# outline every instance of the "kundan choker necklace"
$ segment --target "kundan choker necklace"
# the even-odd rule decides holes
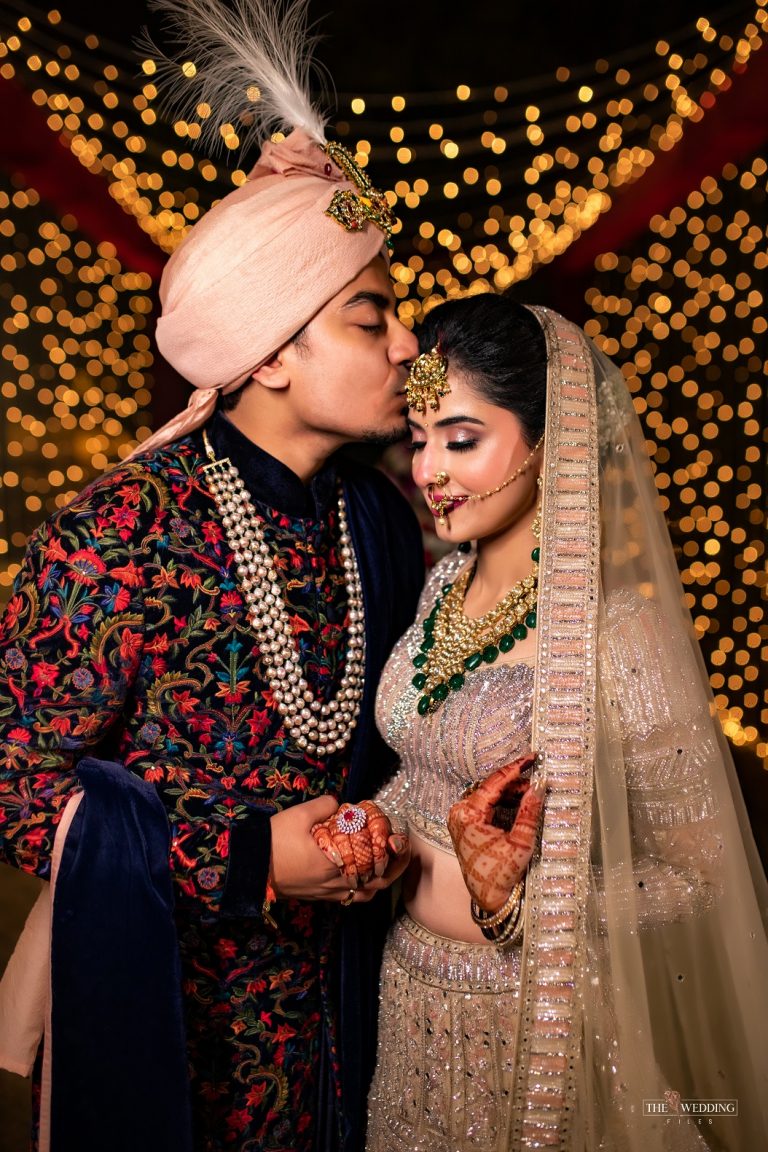
[[[204,467],[212,496],[219,512],[228,544],[232,551],[241,588],[247,605],[248,619],[257,637],[266,676],[275,702],[291,738],[301,750],[313,755],[326,756],[342,750],[349,741],[358,719],[364,682],[365,641],[362,591],[358,569],[349,531],[343,494],[339,484],[338,513],[341,558],[344,567],[348,609],[347,642],[345,667],[338,693],[326,704],[316,699],[301,670],[299,653],[273,562],[271,550],[264,537],[263,521],[252,504],[243,481],[230,459],[217,459],[206,432],[202,431],[204,446],[210,463]]]
[[[539,546],[532,550],[533,568],[531,574],[512,588],[492,610],[477,619],[469,619],[464,612],[465,597],[476,571],[476,563],[460,574],[453,583],[444,585],[431,612],[423,621],[423,639],[419,651],[412,661],[416,671],[411,683],[422,692],[417,704],[419,714],[424,715],[437,709],[451,692],[459,691],[464,686],[466,674],[485,664],[493,664],[501,654],[511,651],[517,641],[525,638],[529,629],[536,628]]]

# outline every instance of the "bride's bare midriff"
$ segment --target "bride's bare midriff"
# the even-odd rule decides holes
[[[453,852],[440,849],[411,829],[409,833],[412,851],[412,858],[403,881],[403,896],[406,909],[412,918],[434,933],[455,940],[484,943],[488,942],[471,918],[469,893],[464,882],[457,858]],[[520,663],[533,664],[536,652],[536,634],[530,631],[527,639],[517,644],[513,655],[498,661],[495,667]]]
[[[487,943],[478,927],[473,923],[470,912],[470,895],[465,885],[457,859],[453,853],[440,849],[411,830],[410,835],[412,854],[411,861],[404,880],[403,891],[405,906],[411,918],[436,934],[451,939],[473,942]]]

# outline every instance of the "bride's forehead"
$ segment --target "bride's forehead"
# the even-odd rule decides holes
[[[508,406],[497,404],[478,389],[462,374],[453,384],[449,373],[448,380],[451,385],[450,391],[440,398],[438,406],[434,409],[428,405],[425,412],[418,411],[414,408],[409,408],[407,418],[411,426],[427,429],[444,426],[448,421],[455,423],[464,418],[469,422],[490,425],[519,419]]]

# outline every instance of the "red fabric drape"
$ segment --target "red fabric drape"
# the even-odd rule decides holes
[[[133,217],[125,213],[110,195],[106,179],[90,173],[46,122],[46,115],[32,100],[28,91],[15,80],[0,79],[0,102],[4,111],[0,121],[0,164],[9,175],[21,178],[26,186],[34,188],[60,217],[69,214],[76,218],[79,230],[95,244],[106,241],[113,244],[121,263],[127,270],[148,272],[156,281],[162,270],[166,257],[141,230]]]
[[[701,120],[687,123],[682,137],[674,149],[657,153],[653,164],[639,180],[614,194],[613,206],[557,260],[558,272],[578,275],[592,270],[596,256],[607,251],[629,251],[634,238],[647,231],[650,219],[656,214],[666,215],[675,205],[684,203],[691,191],[699,186],[706,176],[718,176],[727,162],[737,164],[758,151],[768,139],[768,52],[762,50],[753,54],[748,65],[733,71],[718,96],[710,94],[700,102],[706,108]]]

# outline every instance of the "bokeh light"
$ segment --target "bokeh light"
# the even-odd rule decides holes
[[[457,81],[450,91],[403,94],[356,92],[340,95],[335,133],[372,172],[400,219],[393,273],[401,318],[410,326],[446,296],[509,288],[555,262],[614,207],[617,198],[682,141],[745,70],[764,39],[766,0],[747,7],[731,6],[716,24],[703,17],[665,39],[548,76],[497,80],[484,88]],[[587,332],[623,365],[645,432],[685,587],[726,735],[768,759],[765,737],[765,458],[766,398],[763,363],[766,321],[765,159],[756,155],[714,172],[670,210],[649,220],[647,234],[627,252],[602,252],[589,279]],[[151,273],[68,211],[54,211],[32,181],[15,176],[0,183],[3,431],[0,440],[0,596],[8,593],[29,531],[110,462],[124,457],[149,431],[152,394],[152,328],[157,286]],[[10,6],[0,20],[0,78],[26,91],[45,131],[59,140],[93,180],[94,196],[107,194],[161,253],[172,253],[191,225],[228,190],[243,183],[254,157],[242,155],[243,123],[217,123],[215,109],[199,102],[189,119],[165,121],[156,62],[146,59],[137,76],[135,55],[66,26],[58,12],[14,16]],[[216,123],[218,152],[205,156],[196,145],[207,122]],[[185,61],[180,76],[195,83],[195,61]],[[253,85],[244,94],[244,107],[261,95]]]

